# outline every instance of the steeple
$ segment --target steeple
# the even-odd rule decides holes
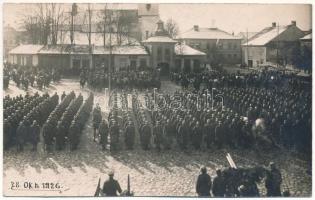
[[[159,20],[157,23],[157,29],[155,33],[155,36],[168,36],[168,34],[165,30],[164,28],[164,24],[162,20]]]

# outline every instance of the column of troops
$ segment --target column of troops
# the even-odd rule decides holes
[[[274,146],[280,146],[295,150],[311,152],[311,98],[310,81],[301,79],[295,75],[289,75],[276,71],[270,72],[265,71],[261,72],[255,72],[245,75],[241,78],[223,73],[218,73],[214,72],[208,73],[209,82],[205,84],[210,91],[214,90],[222,95],[225,107],[232,109],[238,116],[225,116],[220,122],[227,125],[237,122],[239,117],[246,117],[248,125],[247,135],[251,136],[253,141],[257,143],[270,143]],[[173,79],[178,82],[185,81],[183,77],[179,74],[173,74]],[[195,88],[194,93],[202,94],[206,93],[204,89],[199,89]],[[195,74],[188,74],[187,77],[194,79],[202,78]],[[263,128],[257,128],[255,123],[258,118],[260,122]],[[232,132],[239,132],[240,128],[232,129]],[[200,114],[205,113],[208,109],[204,109]],[[241,128],[245,130],[242,124]],[[199,95],[199,99],[203,98]]]
[[[54,149],[58,151],[63,150],[68,146],[71,151],[76,150],[80,141],[80,138],[84,125],[88,119],[93,106],[94,97],[92,93],[83,104],[83,97],[80,93],[77,97],[73,91],[67,95],[63,94],[61,102],[52,112],[45,123],[44,123],[42,131],[44,140],[45,150],[50,152]]]
[[[33,146],[33,150],[36,150],[39,141],[40,127],[48,117],[49,114],[54,108],[58,103],[59,99],[58,95],[55,94],[50,97],[47,93],[41,96],[37,93],[35,95],[31,96],[27,94],[23,97],[22,95],[12,98],[7,95],[4,99],[4,149],[6,150],[12,146],[17,146],[18,151],[22,151],[25,144],[30,142]]]
[[[71,150],[75,150],[78,146],[80,135],[92,109],[93,103],[93,94],[91,94],[83,104],[83,98],[80,93],[76,99],[73,91],[67,95],[62,93],[60,105],[59,103],[59,97],[56,93],[50,97],[47,93],[41,96],[37,92],[35,95],[31,96],[27,94],[24,96],[19,96],[11,98],[7,95],[4,99],[4,149],[6,150],[12,146],[16,146],[18,151],[23,151],[25,145],[29,143],[33,145],[33,149],[35,152],[40,141],[40,136],[42,133],[44,145],[44,149],[49,152],[55,148],[57,150],[64,150],[68,140],[69,142]]]
[[[92,87],[97,89],[108,88],[109,86],[109,78],[111,81],[111,88],[120,89],[131,89],[135,88],[137,89],[156,88],[160,88],[161,82],[158,73],[154,71],[145,70],[141,71],[130,71],[124,70],[112,72],[109,76],[108,72],[104,73],[104,69],[99,70],[83,71],[80,75],[80,83],[83,88],[86,82]]]
[[[110,99],[110,106],[111,108],[108,117],[108,121],[105,119],[103,119],[100,106],[97,104],[93,111],[94,142],[99,134],[100,138],[100,143],[103,150],[106,150],[108,143],[110,146],[110,150],[113,151],[120,149],[119,145],[120,143],[121,133],[123,136],[125,145],[127,149],[133,149],[135,141],[135,127],[133,119],[133,115],[132,111],[128,109],[128,102],[126,93],[122,93],[119,98],[117,93],[115,91]],[[120,103],[121,107],[118,106],[118,100],[120,98]]]
[[[26,90],[28,90],[29,86],[34,87],[35,87],[35,82],[37,87],[41,90],[44,88],[48,88],[51,82],[56,82],[60,80],[61,78],[61,73],[56,69],[51,70],[45,69],[39,70],[39,68],[37,68],[29,66],[24,66],[9,64],[5,63],[4,66],[3,72],[4,89],[8,89],[9,85],[11,79],[15,83],[17,87],[22,88]]]

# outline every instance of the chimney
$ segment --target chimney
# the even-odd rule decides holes
[[[294,26],[296,26],[296,21],[291,21],[291,25]]]
[[[272,27],[276,27],[276,22],[273,22],[272,25]]]
[[[199,31],[199,26],[198,25],[194,25],[194,31]]]

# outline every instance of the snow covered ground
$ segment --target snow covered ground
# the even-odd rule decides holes
[[[107,172],[113,169],[115,173],[115,177],[120,183],[123,190],[127,188],[127,175],[130,174],[131,184],[131,190],[138,196],[196,196],[195,185],[199,170],[202,165],[206,165],[210,176],[215,177],[215,168],[228,167],[228,163],[224,156],[229,151],[237,166],[267,165],[271,161],[275,161],[282,172],[284,182],[283,189],[289,188],[293,196],[311,196],[311,176],[305,172],[310,169],[311,163],[300,156],[284,151],[271,152],[258,154],[252,151],[245,151],[225,149],[199,152],[194,150],[184,153],[177,148],[167,151],[158,152],[154,150],[144,151],[138,146],[133,150],[127,150],[123,148],[119,152],[112,154],[108,151],[102,151],[98,143],[93,142],[91,122],[90,119],[83,133],[78,151],[72,152],[68,150],[47,155],[42,149],[42,143],[40,143],[38,152],[30,152],[31,146],[21,153],[17,153],[14,147],[4,154],[4,163],[3,167],[4,179],[3,191],[6,196],[93,196],[99,179],[103,182],[107,177]],[[81,89],[77,80],[64,79],[60,83],[51,85],[47,90],[51,94],[56,92],[60,95],[64,89],[67,93],[73,89],[77,94],[81,92],[85,99],[90,91],[89,89]],[[108,99],[104,92],[95,92],[95,100],[94,104],[99,103],[104,111],[103,115],[106,116],[108,111],[106,104]],[[26,93],[18,88],[12,83],[4,93],[12,96]],[[179,87],[163,80],[162,89],[172,93]],[[23,187],[29,185],[39,184],[40,189],[33,188],[29,189]],[[41,183],[53,183],[54,189],[45,187]],[[266,193],[263,182],[259,187],[262,194]],[[29,91],[30,95],[38,90],[30,87]],[[16,186],[16,182],[19,182],[19,189],[11,186]],[[140,138],[136,137],[137,143]]]

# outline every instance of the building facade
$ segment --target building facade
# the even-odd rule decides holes
[[[182,34],[178,39],[183,40],[186,44],[207,54],[207,62],[214,65],[219,64],[241,64],[241,44],[242,38],[235,36],[217,28],[200,28],[197,24],[195,26]]]
[[[266,28],[259,32],[255,35],[246,43],[242,44],[243,56],[243,63],[251,67],[255,67],[269,63],[283,65],[293,65],[297,64],[298,60],[299,50],[299,39],[304,36],[303,31],[298,28],[294,20],[290,25],[284,26],[277,26],[276,23],[272,23],[272,26]]]

